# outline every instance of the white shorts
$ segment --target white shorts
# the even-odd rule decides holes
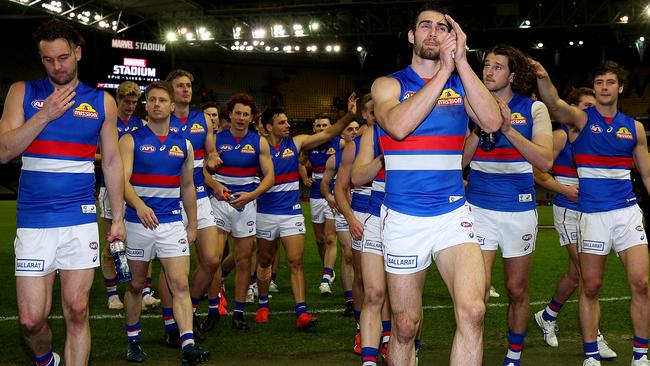
[[[579,228],[578,233],[578,251],[584,253],[603,255],[607,255],[612,248],[618,253],[636,245],[648,244],[647,238],[643,224],[643,215],[641,210],[637,204],[626,208],[609,211],[594,213],[581,213],[578,224]]]
[[[15,254],[15,276],[41,277],[58,270],[78,270],[99,267],[99,235],[97,222],[79,225],[55,228],[17,228],[16,237],[14,242]]]
[[[254,236],[256,233],[257,207],[256,201],[252,201],[245,205],[243,210],[241,212],[237,210],[225,201],[218,201],[215,197],[211,197],[210,200],[216,219],[216,224],[218,228],[226,232],[231,233],[232,237],[239,238]]]
[[[316,223],[323,223],[327,220],[334,220],[334,214],[328,204],[326,199],[322,198],[318,199],[310,199],[311,222]]]
[[[100,212],[100,217],[102,218],[112,220],[112,209],[110,203],[109,195],[106,187],[100,187],[98,196],[98,200]],[[123,204],[126,205],[126,203]]]
[[[511,258],[524,256],[530,254],[534,251],[537,233],[537,225],[538,221],[536,209],[522,212],[506,212],[489,210],[472,205],[470,205],[471,213],[474,215],[476,236],[482,250],[486,250],[495,251],[500,248],[502,253],[502,258]]]
[[[365,223],[364,228],[364,232],[362,252],[365,253],[375,254],[383,257],[384,253],[384,249],[382,241],[382,235],[380,225],[380,220],[379,216],[369,215]]]
[[[185,227],[181,221],[160,224],[153,230],[145,228],[141,223],[135,223],[126,221],[125,226],[127,234],[126,251],[127,259],[137,261],[151,261],[154,257],[165,258],[187,256],[190,254]]]
[[[209,197],[204,197],[197,200],[197,230],[212,226],[216,226],[216,220],[212,206]],[[181,200],[181,211],[183,223],[187,227],[187,216]]]
[[[364,224],[364,233],[365,231],[365,225],[367,220],[370,215],[369,213],[364,213],[356,211],[353,211],[354,214],[356,218],[360,221],[363,226]],[[362,251],[363,245],[363,238],[360,240],[356,240],[352,238],[351,239],[351,247],[353,250]],[[348,231],[349,229],[349,224],[348,226]]]
[[[558,233],[561,246],[565,246],[568,244],[577,244],[577,225],[580,212],[566,208],[553,205],[553,215],[555,228]]]
[[[334,215],[335,225],[335,231],[338,232],[348,232],[349,230],[349,226],[344,216],[339,213],[335,213]]]
[[[478,244],[473,229],[473,218],[467,206],[462,206],[446,214],[430,217],[419,217],[400,213],[381,205],[381,229],[383,233],[384,257],[385,270],[390,273],[405,274],[415,273],[427,268],[442,250],[464,243],[473,243]]]
[[[257,213],[257,229],[256,236],[259,238],[269,240],[274,240],[279,237],[286,237],[294,235],[305,235],[306,233],[303,214],[289,215],[267,214]]]

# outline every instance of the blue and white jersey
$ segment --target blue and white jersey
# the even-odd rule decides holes
[[[340,137],[337,136],[329,142],[307,151],[307,155],[312,167],[312,178],[314,181],[310,189],[310,199],[323,199],[322,195],[320,191],[320,186],[326,167],[326,163],[329,157],[335,154],[340,145]]]
[[[359,187],[354,187],[351,189],[352,195],[351,206],[352,210],[358,212],[363,213],[367,213],[371,194],[371,185],[364,185]],[[359,135],[354,138],[355,148],[355,159],[358,154],[362,135]]]
[[[221,152],[221,158],[223,163],[213,175],[214,179],[222,184],[234,193],[239,191],[248,192],[254,191],[259,186],[259,164],[260,142],[261,137],[257,134],[251,131],[241,138],[237,138],[233,136],[229,129],[217,134],[216,145],[217,151]]]
[[[633,190],[630,174],[633,161],[633,150],[637,142],[635,119],[622,113],[617,113],[609,124],[593,106],[585,110],[588,116],[587,123],[573,143],[574,158],[579,179],[579,188],[578,211],[588,213],[609,211],[636,205],[636,197]]]
[[[127,121],[123,121],[118,115],[117,120],[118,139],[122,137],[124,134],[132,132],[144,126],[144,122],[139,118],[131,115]],[[101,177],[100,182],[100,187],[105,187],[105,182],[102,175]]]
[[[94,193],[95,176],[94,171],[94,162],[101,128],[105,118],[104,105],[104,92],[90,87],[80,82],[75,89],[75,104],[60,117],[48,123],[45,127],[25,150],[22,157],[22,165],[17,204],[17,228],[49,228],[71,226],[97,222]],[[25,122],[33,117],[43,106],[44,100],[55,90],[48,78],[38,80],[25,82],[25,90],[23,106]]]
[[[380,217],[381,205],[383,204],[385,193],[385,169],[382,167],[373,180],[372,185],[370,199],[368,205],[368,213],[375,216]],[[380,149],[378,137],[379,137],[379,130],[381,127],[377,124],[375,124],[373,133],[374,157],[375,158],[382,154]]]
[[[579,185],[577,172],[573,157],[573,150],[572,145],[569,141],[569,134],[566,126],[562,126],[560,130],[566,135],[566,142],[563,149],[559,153],[553,164],[552,172],[558,183],[568,186]],[[572,201],[562,194],[556,194],[555,197],[554,204],[559,207],[567,208],[574,211],[578,210],[577,202]]]
[[[131,133],[134,142],[132,174],[129,182],[145,204],[153,210],[160,223],[182,221],[180,202],[181,198],[180,189],[180,181],[183,164],[188,153],[188,141],[180,135],[170,131],[168,135],[164,138],[155,135],[150,127],[146,126]],[[127,204],[125,212],[125,220],[134,223],[140,223],[136,210]]]
[[[536,203],[534,181],[532,166],[500,131],[497,131],[498,141],[494,150],[487,152],[478,147],[470,164],[471,171],[468,177],[467,196],[468,202],[476,206],[486,209],[505,212],[518,212],[536,209]],[[534,101],[530,98],[515,93],[508,104],[511,111],[510,122],[513,128],[528,140],[532,140],[533,122],[532,110]]]
[[[205,178],[203,174],[203,168],[205,141],[208,130],[207,122],[203,112],[196,110],[190,110],[188,117],[183,121],[173,114],[170,119],[170,130],[180,135],[191,142],[194,150],[194,182],[196,189],[196,194],[197,200],[208,196],[205,187]]]
[[[453,74],[446,83],[436,105],[420,125],[408,136],[400,141],[394,139],[384,131],[380,129],[379,143],[384,154],[386,177],[386,194],[384,203],[388,208],[404,214],[421,217],[442,215],[462,206],[465,202],[462,172],[462,153],[468,126],[468,118],[464,104],[465,92],[460,78]],[[410,66],[405,69],[389,76],[399,81],[401,88],[399,100],[404,101],[424,87],[425,82]]]
[[[299,153],[292,137],[282,138],[282,140],[278,146],[270,146],[271,158],[274,166],[275,176],[274,184],[269,190],[258,197],[257,202],[257,213],[284,215],[294,215],[301,214],[299,182]]]

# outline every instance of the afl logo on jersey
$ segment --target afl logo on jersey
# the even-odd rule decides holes
[[[175,132],[173,133],[177,133],[179,132],[179,128],[177,127],[170,127],[170,131]]]
[[[452,88],[448,88],[443,90],[438,100],[437,105],[441,106],[445,106],[460,105],[463,103],[462,97],[456,92]]]
[[[591,124],[590,127],[591,132],[596,133],[602,133],[602,129],[599,125],[593,124]]]
[[[616,133],[616,137],[618,138],[627,139],[633,139],[633,135],[631,133],[628,129],[624,127],[620,127],[617,131]]]
[[[256,152],[254,148],[249,144],[245,144],[241,149],[241,153],[250,154],[255,154]]]
[[[98,119],[99,116],[98,113],[90,104],[86,103],[81,103],[78,107],[73,110],[73,116],[76,117]]]
[[[42,109],[44,105],[44,100],[37,99],[32,101],[31,104],[32,107],[38,109]]]
[[[403,97],[402,100],[403,101],[408,99],[416,93],[417,92],[410,91],[406,91],[408,92],[405,92]]]
[[[205,129],[198,123],[194,123],[191,128],[190,131],[190,133],[201,133],[205,132]]]
[[[146,153],[152,153],[156,151],[156,148],[152,145],[146,144],[148,145],[143,145],[140,147],[140,151]]]
[[[510,121],[511,125],[526,125],[527,122],[525,117],[521,114],[517,112],[513,112],[510,117]]]
[[[169,156],[180,157],[184,157],[184,153],[177,145],[173,145],[169,150]]]
[[[233,150],[233,146],[228,144],[224,144],[219,147],[219,150],[222,152],[232,151]]]
[[[328,155],[332,155],[336,153],[335,149],[332,147],[331,147],[327,150],[326,154]]]
[[[293,151],[289,148],[287,148],[283,151],[282,156],[282,158],[287,158],[294,157],[295,155]]]

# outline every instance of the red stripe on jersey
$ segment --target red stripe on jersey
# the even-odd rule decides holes
[[[194,158],[197,159],[202,159],[204,156],[204,149],[197,149],[199,150],[194,150]]]
[[[221,166],[217,171],[218,174],[222,174],[231,176],[246,177],[252,176],[256,176],[258,172],[258,167],[249,168],[227,167]]]
[[[385,181],[385,169],[383,168],[381,168],[379,172],[377,174],[375,178],[376,179],[384,179]]]
[[[380,136],[380,143],[382,150],[389,151],[411,151],[450,150],[462,150],[466,136],[415,136],[411,135],[401,141],[397,141],[389,136]]]
[[[585,166],[585,165],[590,166],[616,167],[631,168],[632,166],[632,157],[618,157],[604,156],[585,154],[575,154],[574,157],[576,165]]]
[[[577,172],[576,168],[567,166],[555,165],[552,169],[552,173],[558,175],[562,175],[566,176],[577,177]]]
[[[519,160],[524,158],[519,151],[515,148],[496,148],[489,152],[487,152],[480,148],[477,148],[474,157],[479,158],[490,159],[513,160]]]
[[[172,176],[149,174],[143,174],[133,173],[130,179],[130,184],[141,185],[150,185],[165,186],[174,187],[180,185],[180,176]]]
[[[275,185],[285,183],[297,181],[299,179],[299,175],[298,172],[290,172],[292,173],[280,174],[275,176]]]
[[[312,172],[317,173],[324,173],[326,169],[326,167],[324,166],[313,166],[312,168]]]
[[[72,157],[94,159],[97,148],[96,145],[67,142],[63,142],[48,140],[34,140],[28,147],[25,152],[33,154],[51,155]]]

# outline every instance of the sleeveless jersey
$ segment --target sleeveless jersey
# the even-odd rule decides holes
[[[566,142],[564,148],[559,153],[556,159],[555,159],[552,171],[558,183],[568,186],[578,185],[578,179],[577,172],[573,157],[573,150],[572,145],[569,141],[569,134],[566,126],[562,126],[561,129],[566,136]],[[578,206],[576,202],[572,201],[562,194],[556,194],[554,204],[560,207],[567,208],[576,211],[578,210]]]
[[[117,119],[118,141],[124,134],[132,132],[144,126],[144,122],[139,118],[132,115],[125,123],[118,115]],[[100,181],[100,187],[105,187],[105,182],[102,174]]]
[[[217,151],[221,152],[221,158],[224,162],[217,170],[213,178],[223,184],[234,193],[239,191],[250,192],[256,189],[259,183],[259,179],[258,175],[259,169],[260,136],[250,130],[242,139],[236,139],[229,130],[218,133],[216,143]]]
[[[395,140],[380,128],[379,142],[384,155],[386,174],[386,193],[384,204],[389,208],[401,213],[416,216],[435,216],[447,213],[463,205],[465,201],[462,174],[462,154],[468,123],[468,118],[464,105],[465,90],[458,75],[452,75],[446,83],[436,105],[425,119],[411,134],[401,141]],[[410,66],[405,69],[389,76],[400,82],[400,101],[404,101],[425,86],[425,82]]]
[[[371,194],[371,185],[365,185],[358,187],[352,187],[351,191],[352,193],[351,207],[354,211],[362,213],[367,213]],[[362,135],[359,135],[354,138],[355,148],[355,159],[358,154]]]
[[[271,158],[273,162],[275,174],[275,181],[273,186],[266,192],[258,197],[257,202],[257,212],[266,214],[289,215],[294,215],[301,214],[299,182],[299,153],[292,137],[288,137],[282,139],[278,146],[270,146]]]
[[[489,152],[477,148],[470,164],[471,171],[468,177],[467,196],[468,202],[482,208],[496,211],[509,212],[518,212],[536,209],[536,203],[534,181],[532,166],[499,130],[497,131],[498,141],[495,149]],[[533,120],[532,113],[532,106],[535,101],[519,94],[515,93],[508,104],[511,111],[510,121],[513,128],[528,140],[532,139]]]
[[[101,128],[105,118],[104,103],[104,93],[79,82],[75,90],[75,104],[60,117],[49,122],[25,150],[22,157],[22,165],[17,204],[17,228],[49,228],[71,226],[97,222],[94,193],[95,176],[94,171],[94,162]],[[26,81],[23,107],[25,122],[33,117],[43,106],[43,102],[55,89],[47,77],[36,81]]]
[[[180,135],[170,131],[162,143],[153,131],[147,126],[131,133],[134,141],[133,160],[133,167],[130,182],[135,191],[145,204],[153,210],[160,223],[168,223],[182,220],[180,204],[181,197],[180,192],[180,182],[182,167],[188,152],[186,139]],[[126,221],[140,223],[135,209],[127,204],[125,212]]]
[[[385,193],[385,169],[382,167],[373,180],[370,198],[368,205],[368,213],[375,216],[380,217],[381,205],[383,204]],[[378,157],[382,153],[380,149],[378,140],[380,127],[377,123],[374,126],[373,142],[374,146],[374,158]]]
[[[631,206],[636,204],[636,197],[634,193],[630,176],[630,171],[633,161],[633,150],[637,141],[635,122],[633,118],[619,112],[615,116],[611,123],[607,123],[594,106],[585,110],[588,116],[587,123],[573,144],[574,158],[579,179],[579,188],[578,211],[590,213],[608,211]]]
[[[321,199],[323,198],[320,191],[320,184],[322,180],[323,174],[325,172],[327,159],[331,156],[335,154],[336,150],[339,145],[340,138],[337,136],[329,142],[307,151],[308,157],[312,167],[312,177],[314,182],[310,188],[310,199]]]
[[[187,120],[183,123],[179,118],[172,114],[170,118],[170,130],[178,134],[191,142],[194,150],[194,184],[196,188],[196,194],[197,200],[208,196],[205,187],[205,179],[203,173],[203,165],[205,141],[208,131],[207,122],[202,111],[190,110]]]

